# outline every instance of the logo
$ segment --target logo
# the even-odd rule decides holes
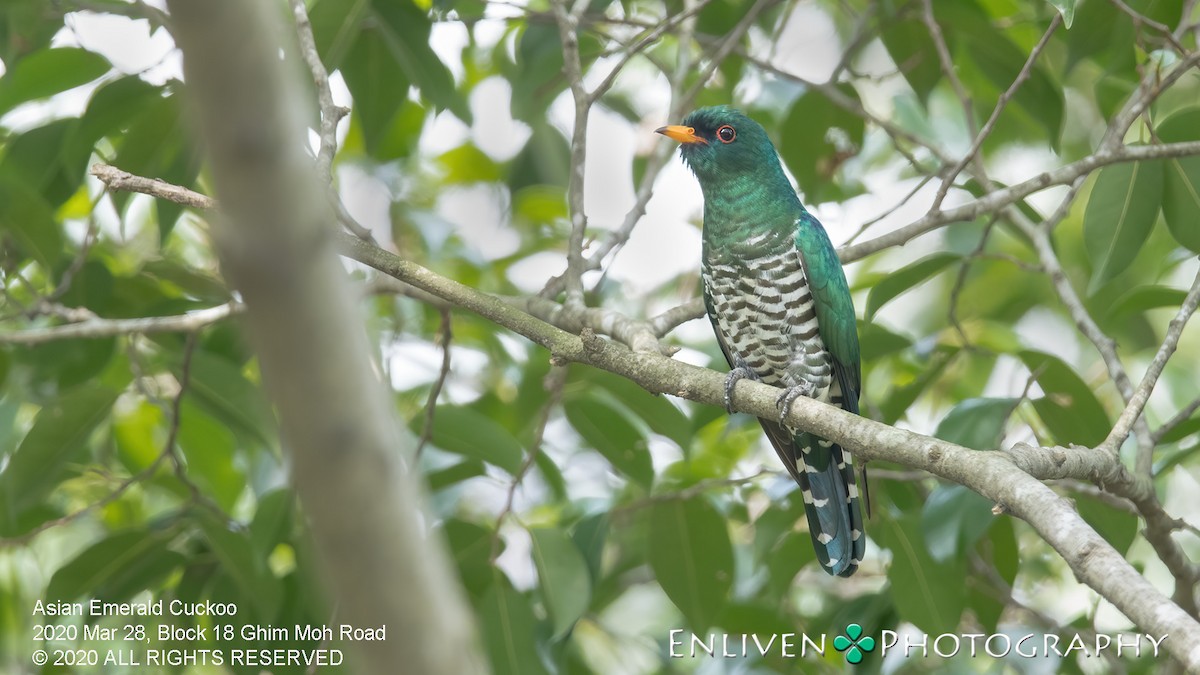
[[[834,648],[840,652],[845,652],[845,660],[851,664],[859,664],[864,660],[865,654],[873,651],[876,645],[874,637],[868,636],[863,636],[863,628],[858,623],[850,623],[845,630],[845,635],[839,635],[834,638],[833,643]]]

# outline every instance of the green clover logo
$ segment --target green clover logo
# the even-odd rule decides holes
[[[848,663],[857,665],[863,661],[865,652],[869,653],[875,649],[875,639],[870,636],[863,636],[863,628],[858,623],[850,623],[845,630],[846,636],[840,635],[836,636],[833,642],[835,649],[840,652],[845,652],[845,658]]]

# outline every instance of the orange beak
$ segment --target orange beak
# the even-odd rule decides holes
[[[693,127],[673,125],[661,127],[656,132],[684,144],[689,144],[702,143],[707,144],[706,140],[696,135]]]

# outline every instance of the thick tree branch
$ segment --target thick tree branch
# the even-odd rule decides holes
[[[354,293],[332,246],[333,213],[310,157],[296,139],[305,137],[302,97],[293,70],[277,56],[281,27],[274,5],[236,0],[169,0],[177,44],[183,53],[185,79],[208,154],[221,210],[212,230],[224,274],[245,299],[250,342],[256,349],[265,385],[279,412],[283,437],[292,459],[293,482],[303,503],[316,548],[328,574],[341,621],[358,627],[389,626],[389,640],[355,643],[361,672],[393,673],[399,664],[414,672],[453,675],[485,671],[470,616],[441,541],[426,529],[418,483],[411,465],[411,445],[399,432],[388,399],[369,362],[369,345]]]

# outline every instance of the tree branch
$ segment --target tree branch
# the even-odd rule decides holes
[[[1128,436],[1135,422],[1139,419],[1150,396],[1167,362],[1176,350],[1182,332],[1200,302],[1200,271],[1176,314],[1170,321],[1162,343],[1142,379],[1112,430],[1102,445],[1107,451],[1115,453]],[[1136,471],[1148,476],[1152,473],[1153,458],[1152,451],[1154,446],[1150,444],[1139,449],[1136,464]]]
[[[333,99],[328,72],[320,58],[304,0],[289,0],[293,12],[301,55],[311,73],[316,90],[320,114],[319,148],[316,158],[317,173],[321,181],[327,188],[328,197],[339,221],[346,228],[361,238],[372,242],[374,236],[354,218],[345,207],[333,184],[332,165],[337,146],[336,132],[340,120],[351,111],[347,108],[336,105]]]
[[[123,319],[90,318],[80,322],[48,327],[9,332],[0,332],[0,344],[11,344],[34,345],[64,339],[91,339],[124,335],[135,333],[193,332],[242,311],[242,305],[231,302],[222,305],[190,312],[182,315]]]

